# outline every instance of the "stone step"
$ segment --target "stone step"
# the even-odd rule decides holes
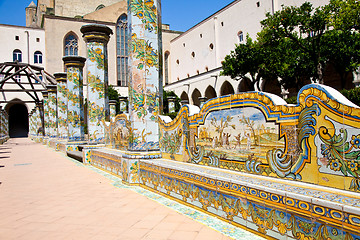
[[[80,151],[67,151],[66,153],[68,157],[72,158],[80,162],[83,162],[83,153]]]

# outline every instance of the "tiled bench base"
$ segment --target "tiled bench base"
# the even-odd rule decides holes
[[[100,149],[91,151],[91,164],[119,176],[126,183],[135,183],[141,186],[191,206],[209,213],[237,226],[245,228],[267,238],[282,239],[304,239],[351,240],[360,239],[360,194],[327,188],[309,184],[229,171],[225,170],[162,159],[148,160],[139,160],[139,167],[131,169],[126,159],[122,157],[122,151]],[[134,171],[138,171],[139,177],[134,177]],[[129,179],[138,179],[133,182]]]

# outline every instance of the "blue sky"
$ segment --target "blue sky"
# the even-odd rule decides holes
[[[170,24],[171,30],[185,31],[232,2],[234,0],[180,0],[182,1],[174,0],[162,0],[162,20],[164,24]],[[25,9],[31,2],[31,0],[0,0],[0,24],[7,24],[25,26]],[[34,1],[36,5],[36,0],[34,0]]]

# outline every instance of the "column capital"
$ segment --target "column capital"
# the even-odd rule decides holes
[[[41,92],[43,96],[43,98],[48,98],[48,91],[46,90]]]
[[[47,87],[47,91],[50,92],[56,92],[57,90],[57,86],[55,85],[48,85]]]
[[[99,24],[90,24],[86,25],[83,25],[80,30],[83,34],[83,39],[84,37],[85,42],[102,42],[106,43],[109,41],[110,37],[113,33],[112,29],[111,29],[105,25]]]
[[[36,107],[41,108],[43,108],[43,104],[44,106],[43,101],[39,101],[41,102],[36,102]]]
[[[114,100],[109,100],[109,105],[116,105],[116,102],[118,101]]]
[[[67,80],[67,73],[62,72],[60,73],[59,71],[58,73],[54,73],[55,78],[57,82],[66,82]]]
[[[62,59],[66,67],[78,67],[83,68],[86,60],[86,58],[79,56],[64,56]]]
[[[119,96],[119,100],[122,101],[127,101],[128,99],[128,97],[124,96]]]

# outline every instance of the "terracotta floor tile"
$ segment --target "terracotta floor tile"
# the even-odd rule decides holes
[[[186,231],[176,231],[174,232],[170,235],[168,239],[171,240],[181,240],[185,239],[188,240],[192,240],[196,238],[198,234],[198,232]]]
[[[97,173],[66,158],[64,154],[57,152],[40,144],[34,143],[25,138],[10,139],[10,140],[0,147],[0,155],[5,156],[2,150],[10,152],[5,155],[10,157],[2,159],[0,164],[6,166],[0,169],[1,183],[0,188],[1,192],[0,205],[0,239],[8,240],[15,239],[37,240],[44,239],[74,239],[78,240],[87,239],[154,239],[158,240],[165,239],[202,239],[215,239],[208,236],[218,236],[220,240],[221,234],[170,209],[146,197],[128,189],[113,187],[112,181]]]
[[[173,232],[174,231],[168,230],[153,230],[151,231],[145,235],[142,239],[151,240],[164,240],[168,239]]]

